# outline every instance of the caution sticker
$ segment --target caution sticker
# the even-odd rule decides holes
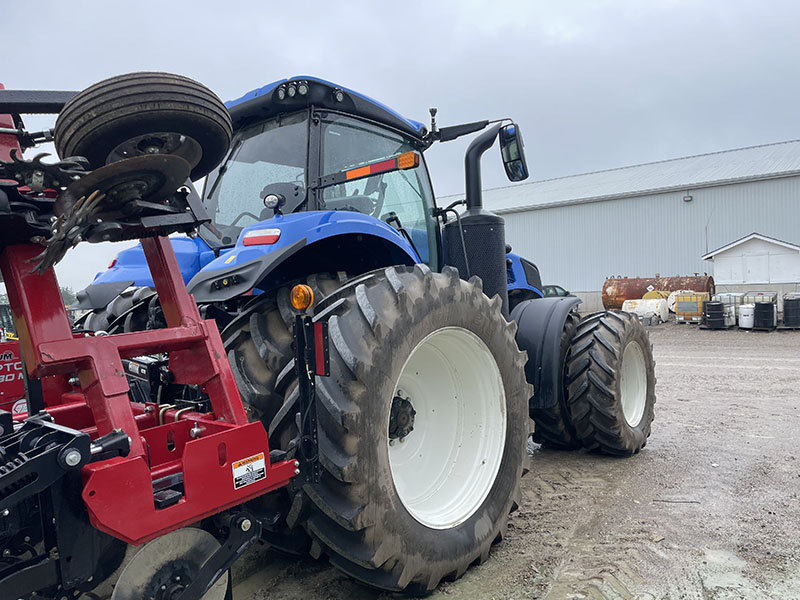
[[[264,453],[263,452],[235,462],[232,465],[234,489],[238,489],[254,483],[266,477],[266,466]]]

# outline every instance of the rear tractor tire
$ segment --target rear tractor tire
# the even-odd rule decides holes
[[[656,377],[652,349],[647,332],[636,316],[625,312],[607,311],[589,315],[580,322],[572,339],[567,364],[568,405],[570,418],[577,436],[587,449],[613,455],[629,456],[638,452],[646,445],[654,415]]]
[[[329,316],[331,376],[317,379],[317,405],[321,483],[294,490],[292,514],[310,535],[312,556],[327,555],[334,566],[361,582],[379,589],[422,595],[433,590],[443,578],[456,579],[472,564],[487,559],[491,545],[503,537],[510,512],[516,507],[526,448],[529,388],[524,377],[525,355],[518,350],[514,337],[516,327],[501,315],[499,297],[492,300],[483,295],[479,278],[464,282],[452,268],[438,274],[421,265],[378,270],[347,284],[316,307],[316,314]]]

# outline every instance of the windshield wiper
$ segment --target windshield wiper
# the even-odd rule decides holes
[[[244,140],[244,138],[240,137],[233,146],[222,164],[219,168],[217,177],[214,181],[207,195],[206,193],[204,200],[212,197],[223,175],[227,169],[227,166]]]

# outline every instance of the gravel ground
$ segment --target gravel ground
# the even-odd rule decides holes
[[[580,452],[560,453],[532,447],[532,470],[523,480],[523,502],[512,518],[507,538],[496,546],[489,561],[453,583],[443,583],[430,598],[466,599],[592,599],[657,600],[800,599],[800,475],[797,443],[800,439],[800,331],[785,332],[705,331],[690,325],[667,324],[650,328],[657,365],[656,419],[647,448],[631,459],[614,459]],[[262,553],[249,558],[266,566],[236,586],[235,600],[292,599],[315,600],[383,600],[393,597],[359,586],[324,563],[309,559],[289,560]]]

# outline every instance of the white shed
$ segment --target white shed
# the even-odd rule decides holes
[[[800,246],[756,233],[752,233],[715,250],[703,256],[703,260],[711,260],[713,264],[713,277],[717,285],[755,284],[800,283]]]

